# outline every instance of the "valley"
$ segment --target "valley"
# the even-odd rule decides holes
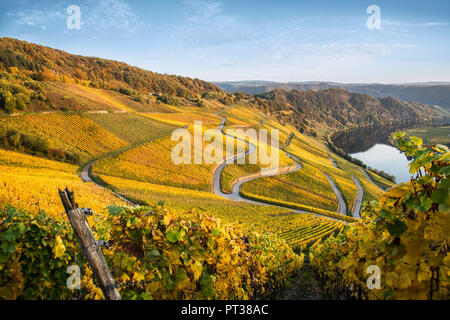
[[[75,192],[77,204],[94,210],[95,215],[87,218],[97,236],[114,242],[119,246],[104,251],[116,279],[159,279],[143,289],[120,289],[125,298],[198,299],[254,299],[257,295],[270,298],[281,292],[292,279],[298,279],[305,262],[325,281],[342,274],[348,286],[362,287],[364,268],[369,262],[386,263],[398,257],[386,257],[374,248],[378,240],[385,248],[404,236],[405,252],[413,255],[415,236],[404,232],[413,222],[401,220],[403,201],[410,212],[416,205],[418,214],[439,213],[429,228],[426,242],[443,244],[440,235],[448,236],[448,184],[447,189],[448,149],[424,150],[418,142],[416,161],[430,156],[429,162],[416,164],[416,170],[422,169],[417,184],[396,184],[376,172],[354,164],[346,158],[361,137],[360,131],[375,126],[395,126],[401,117],[403,128],[410,128],[419,122],[445,119],[449,113],[441,108],[390,98],[377,98],[336,89],[300,92],[277,89],[260,95],[226,93],[213,84],[196,79],[162,75],[113,61],[78,56],[13,39],[1,38],[0,43],[0,200],[2,247],[0,261],[0,298],[43,298],[50,291],[57,297],[66,299],[71,296],[70,290],[47,284],[64,279],[65,267],[74,259],[82,259],[57,191],[67,187]],[[201,135],[211,129],[218,134],[214,141],[189,141],[189,160],[218,141],[223,155],[218,163],[174,163],[172,150],[178,145],[172,134],[181,129],[195,137],[197,120],[202,122]],[[55,272],[37,280],[30,280],[31,271],[19,268],[27,258],[27,252],[60,259],[52,267]],[[95,284],[84,261],[85,299],[103,299],[103,294]],[[23,239],[31,234],[19,231],[34,226],[43,234],[43,243],[28,243]],[[429,282],[431,271],[397,292],[401,296]],[[412,154],[417,140],[398,136],[399,145]],[[342,132],[349,134],[335,136],[336,147],[346,146],[343,152],[334,152],[327,140],[328,135]],[[20,230],[10,236],[16,216],[21,219]],[[414,265],[432,270],[426,263],[413,256]],[[441,297],[449,293],[445,281],[437,292]],[[442,265],[448,254],[439,252],[436,264]],[[411,187],[423,191],[420,197],[412,197]],[[367,292],[371,298],[381,298],[383,292]],[[263,151],[270,151],[269,163],[262,160]],[[368,133],[363,142],[369,145],[374,136]],[[37,293],[25,290],[24,283],[35,289]],[[42,268],[46,261],[33,258]],[[255,136],[247,135],[244,130],[253,130]],[[353,243],[355,250],[350,250],[347,243]],[[268,132],[266,143],[261,139]]]

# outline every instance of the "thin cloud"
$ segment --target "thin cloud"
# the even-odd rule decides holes
[[[127,1],[123,0],[84,0],[77,3],[81,10],[81,32],[85,32],[91,34],[102,34],[114,32],[117,33],[134,33],[145,24],[139,20],[139,19]],[[15,23],[30,27],[38,27],[43,30],[49,29],[48,26],[56,23],[63,24],[68,15],[66,11],[68,6],[73,4],[73,1],[59,1],[58,3],[44,2],[29,8],[29,6],[19,8],[7,13],[8,16],[13,17]]]
[[[393,20],[389,19],[383,19],[382,21],[382,25],[394,28],[411,29],[411,28],[424,27],[444,27],[449,25],[449,23],[447,22],[434,22],[414,23],[410,22]]]
[[[11,11],[7,13],[7,16],[10,16],[14,18],[14,23],[20,24],[20,25],[44,27],[56,19],[62,19],[64,10],[60,9],[61,10],[49,9],[39,9],[17,10]]]
[[[447,22],[429,22],[421,24],[421,26],[428,27],[444,26],[448,26],[449,23]]]
[[[196,22],[202,22],[218,16],[222,14],[223,8],[223,3],[219,1],[213,0],[189,0],[185,2],[185,6],[186,5],[191,14],[189,20]]]
[[[115,31],[133,33],[137,31],[143,24],[138,18],[128,3],[123,0],[88,0],[84,6],[83,12],[86,18],[84,24],[89,30],[93,30],[97,32],[108,32]]]

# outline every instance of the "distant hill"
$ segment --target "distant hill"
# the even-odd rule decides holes
[[[266,81],[243,81],[239,82],[215,82],[217,86],[228,92],[244,92],[248,94],[259,94],[271,91],[275,89],[295,90],[324,90],[334,88],[339,88],[348,91],[363,94],[369,94],[378,98],[391,97],[410,102],[418,102],[431,105],[438,105],[446,109],[450,109],[450,83],[440,82],[415,83],[394,85],[388,84],[347,84],[331,82],[300,82],[282,83]]]
[[[437,106],[430,106],[414,102],[405,102],[392,97],[382,98],[376,98],[370,95],[348,92],[342,89],[312,90],[301,91],[297,90],[288,91],[283,89],[276,89],[270,92],[255,96],[255,104],[264,111],[276,115],[280,121],[292,123],[302,132],[314,135],[318,132],[327,132],[331,130],[341,130],[357,126],[363,126],[384,125],[394,123],[412,124],[439,119],[443,119],[448,116],[448,112]]]

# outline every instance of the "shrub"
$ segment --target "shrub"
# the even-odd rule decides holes
[[[52,219],[47,215],[42,213],[34,216],[11,207],[0,210],[0,298],[9,300],[16,299],[57,299],[71,299],[74,294],[66,287],[67,273],[67,268],[76,258],[81,259],[81,255],[68,223]]]
[[[222,225],[218,219],[209,216],[183,212],[179,216],[162,208],[162,202],[157,208],[139,207],[135,209],[111,206],[107,217],[94,220],[93,230],[97,239],[113,240],[113,247],[102,249],[115,281],[141,281],[140,286],[119,288],[123,299],[247,299],[268,289],[273,290],[285,284],[289,277],[295,274],[302,266],[303,256],[297,256],[284,241],[251,231],[246,235],[229,225]],[[68,221],[52,219],[44,213],[33,215],[9,207],[0,211],[0,299],[71,299],[73,294],[66,286],[68,265],[79,264],[83,272],[81,296],[87,299],[101,299],[104,295],[94,283],[91,270],[87,266]]]
[[[119,89],[119,93],[124,94],[130,96],[132,95],[132,90],[124,87],[122,87]]]
[[[162,95],[164,96],[160,96],[156,99],[158,100],[166,104],[167,104],[171,105],[176,106],[180,105],[180,100],[177,98],[173,96],[169,95]]]

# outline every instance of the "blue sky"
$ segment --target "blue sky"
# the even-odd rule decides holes
[[[450,81],[450,0],[406,1],[352,0],[348,1],[324,0],[178,0],[63,0],[59,1],[3,0],[0,12],[0,36],[12,37],[64,50],[73,53],[122,61],[156,72],[189,76],[211,81],[235,80],[310,81],[367,82],[397,83],[402,82]],[[81,8],[81,29],[71,31],[66,27],[67,9],[72,4]],[[381,11],[381,30],[370,30],[365,26],[369,16],[366,11],[369,5],[378,5]]]

